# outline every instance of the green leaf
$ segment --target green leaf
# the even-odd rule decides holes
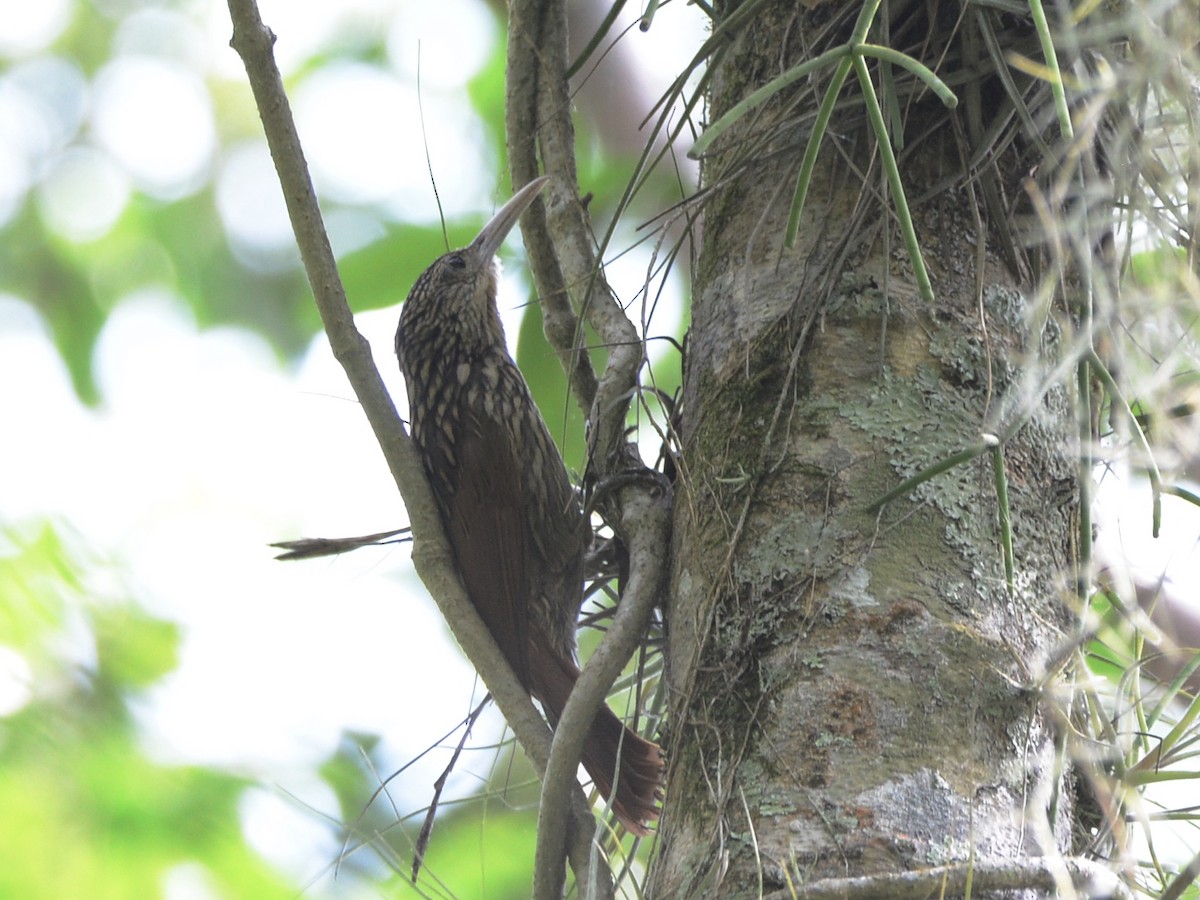
[[[439,224],[422,225],[392,224],[387,226],[384,236],[366,246],[346,254],[339,262],[339,270],[351,308],[357,312],[388,307],[402,301],[417,278],[436,258],[448,251]],[[472,240],[484,223],[482,216],[476,221],[448,223],[448,234],[452,247],[463,247]]]
[[[543,330],[540,304],[534,300],[527,304],[519,331],[516,360],[530,387],[531,392],[569,469],[581,474],[587,459],[583,415],[573,397],[569,397],[566,377],[558,358],[546,339]]]
[[[0,644],[9,644],[24,653],[37,655],[44,652],[46,644],[61,628],[67,606],[67,597],[80,591],[81,587],[66,549],[57,532],[47,523],[28,534],[13,528],[5,529],[0,536],[0,595],[5,600],[0,605]]]
[[[174,623],[151,617],[130,604],[113,607],[100,607],[95,610],[92,617],[97,647],[98,665],[103,677],[119,686],[130,689],[144,689],[158,681],[177,667],[179,646],[181,637],[179,627]]]
[[[519,813],[504,810],[500,803],[494,803],[485,817],[474,815],[451,816],[438,823],[425,858],[419,885],[415,888],[406,876],[399,873],[383,891],[385,895],[405,897],[425,896],[422,886],[440,896],[451,896],[462,900],[529,897],[530,891],[531,867],[536,845],[536,810]]]

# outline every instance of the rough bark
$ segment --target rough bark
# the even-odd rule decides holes
[[[1077,520],[1071,399],[1064,386],[1039,387],[1058,350],[1053,323],[1035,335],[1026,324],[1026,286],[984,245],[971,191],[946,175],[961,166],[947,111],[934,102],[907,109],[906,134],[934,134],[902,168],[916,223],[937,298],[932,306],[921,301],[903,244],[879,199],[886,191],[859,108],[830,126],[796,247],[781,249],[791,192],[808,131],[776,128],[739,169],[716,160],[705,164],[709,187],[686,365],[668,622],[671,770],[652,891],[658,897],[740,897],[829,878],[897,872],[946,864],[1053,856],[1071,845],[1072,808],[1038,683],[1039,664],[1070,626],[1069,597]],[[734,42],[714,78],[710,119],[797,60],[807,14],[798,3],[768,3]],[[1016,567],[1013,592],[1007,588],[990,452],[954,468],[876,511],[869,506],[901,481],[1017,420],[1024,410],[1030,418],[1005,445]],[[728,139],[732,146],[758,126],[747,123]]]

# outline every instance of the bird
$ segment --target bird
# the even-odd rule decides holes
[[[556,726],[579,673],[575,632],[583,600],[584,558],[592,532],[564,463],[523,376],[507,349],[497,305],[496,251],[550,178],[543,176],[527,183],[492,217],[468,246],[442,254],[417,278],[402,307],[394,344],[408,395],[410,432],[422,461],[461,578],[470,599],[523,686],[540,704],[552,728]],[[625,829],[643,837],[659,814],[664,762],[660,747],[626,727],[607,704],[602,704],[588,730],[581,762]]]

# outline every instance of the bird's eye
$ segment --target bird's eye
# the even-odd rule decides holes
[[[466,262],[460,253],[451,255],[446,262],[452,269],[461,271],[466,268]]]

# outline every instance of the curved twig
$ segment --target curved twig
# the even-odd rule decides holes
[[[585,210],[578,195],[574,131],[570,113],[565,9],[561,0],[512,0],[509,11],[506,130],[513,184],[522,184],[537,175],[538,152],[551,179],[543,200],[521,221],[531,267],[542,302],[547,335],[569,375],[576,398],[589,417],[589,474],[597,478],[634,471],[648,477],[631,479],[615,494],[609,517],[629,551],[632,569],[613,624],[583,671],[560,718],[544,783],[539,821],[535,897],[547,900],[561,895],[563,849],[569,835],[572,847],[581,836],[567,832],[563,799],[573,791],[586,729],[621,669],[637,648],[661,588],[669,517],[669,493],[631,451],[625,437],[626,418],[645,353],[637,331],[603,277]],[[607,366],[598,382],[583,350],[581,318],[593,328],[608,352]]]
[[[604,638],[588,660],[555,729],[549,762],[546,769],[539,813],[537,866],[547,874],[535,887],[544,883],[546,893],[535,891],[535,898],[550,897],[552,874],[561,872],[564,838],[559,822],[575,780],[589,725],[647,629],[667,571],[660,554],[654,550],[665,545],[670,516],[669,491],[639,493],[627,498],[622,507],[622,528],[628,535],[630,550],[629,573],[622,596]]]

